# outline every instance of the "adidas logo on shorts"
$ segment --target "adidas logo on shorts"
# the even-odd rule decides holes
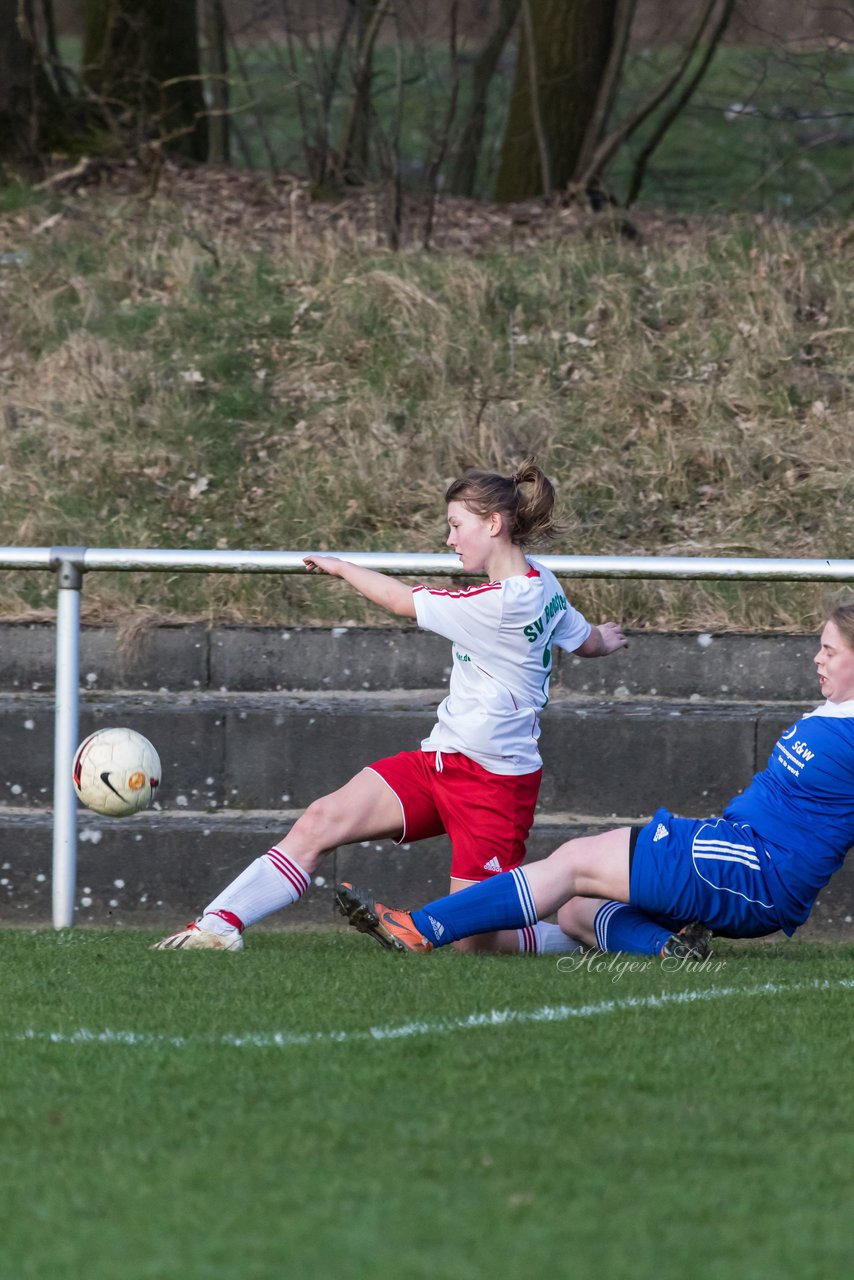
[[[666,838],[670,833],[663,823],[659,823],[653,838],[653,842],[656,842],[663,838]]]
[[[501,866],[497,856],[492,856],[483,866],[484,870],[492,872],[501,872]]]

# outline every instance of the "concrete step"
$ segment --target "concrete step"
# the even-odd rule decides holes
[[[191,625],[120,634],[112,628],[84,627],[81,636],[81,736],[110,724],[131,724],[156,743],[165,771],[157,809],[117,823],[80,810],[77,917],[82,923],[169,926],[190,917],[245,865],[282,835],[303,807],[375,758],[417,746],[430,728],[449,675],[449,644],[414,628],[234,628]],[[716,812],[763,765],[781,729],[818,700],[811,660],[816,641],[805,636],[642,635],[632,636],[629,649],[600,662],[557,653],[551,704],[543,718],[544,778],[529,857],[542,857],[572,835],[646,819],[658,804],[696,815]],[[55,632],[50,624],[0,624],[0,921],[46,925],[50,917]],[[304,900],[278,919],[288,925],[332,923],[331,886],[341,877],[363,882],[394,903],[418,903],[446,891],[449,863],[448,843],[443,838],[406,849],[386,842],[337,850]],[[815,936],[850,937],[854,895],[844,871],[824,895],[809,928]]]
[[[92,691],[204,690],[226,692],[332,690],[442,689],[451,671],[449,642],[414,627],[252,628],[196,625],[156,626],[121,632],[113,628],[86,626],[81,629],[81,688]],[[629,647],[603,660],[584,660],[556,649],[552,690],[591,696],[652,696],[704,700],[810,700],[819,697],[811,659],[818,645],[812,636],[631,633]],[[0,623],[0,691],[41,692],[54,688],[56,632],[50,623]]]
[[[317,796],[340,786],[368,762],[395,752],[415,748],[430,731],[442,690],[401,690],[384,693],[209,693],[87,694],[81,706],[81,738],[96,728],[127,723],[149,737],[162,757],[163,781],[157,800],[163,810],[301,809]],[[545,764],[540,804],[546,810],[639,817],[662,803],[682,813],[715,812],[763,766],[778,733],[810,704],[718,702],[705,703],[649,698],[609,699],[558,694],[544,714],[541,742]],[[52,803],[53,701],[51,694],[0,694],[0,805],[46,807]]]
[[[167,930],[188,921],[242,869],[284,835],[297,815],[292,812],[251,811],[242,813],[149,812],[121,821],[80,813],[75,923],[103,927],[134,927]],[[444,837],[415,844],[397,846],[387,840],[344,846],[329,854],[308,892],[295,907],[266,919],[264,929],[342,925],[333,903],[333,887],[341,878],[367,886],[383,901],[411,908],[447,892],[450,847]],[[51,921],[51,813],[8,808],[0,810],[0,925],[45,926]],[[844,867],[822,894],[810,920],[797,936],[816,941],[854,941],[854,867]],[[538,814],[529,842],[528,861],[545,857],[567,839],[629,824],[629,819],[552,812]]]
[[[265,852],[291,828],[296,812],[253,811],[239,813],[147,812],[128,819],[112,820],[80,811],[78,834],[76,920],[80,923],[163,927],[190,918],[251,861]],[[413,905],[447,893],[450,856],[446,838],[398,846],[388,840],[343,846],[328,856],[309,892],[293,909],[272,920],[270,924],[327,924],[340,922],[332,901],[333,887],[340,878],[366,884],[389,901]],[[0,810],[0,922],[47,923],[51,915],[52,826],[49,812],[9,808]],[[529,845],[529,857],[544,857],[566,838],[600,828],[601,824],[569,815],[544,815],[537,820]]]

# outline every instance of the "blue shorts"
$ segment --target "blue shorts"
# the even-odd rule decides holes
[[[718,935],[748,938],[765,936],[782,928],[763,871],[769,856],[748,826],[717,818],[702,820],[676,817],[663,807],[637,832],[630,867],[630,904],[663,922],[683,924],[697,920]]]

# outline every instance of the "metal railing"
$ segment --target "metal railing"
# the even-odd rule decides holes
[[[68,928],[73,922],[76,875],[77,802],[72,783],[73,760],[79,736],[80,601],[85,573],[109,571],[124,572],[143,571],[298,574],[307,572],[303,557],[311,552],[95,548],[76,546],[0,548],[0,569],[53,571],[57,580],[52,901],[53,927]],[[536,556],[560,578],[600,578],[704,580],[854,582],[854,560],[549,555]],[[454,555],[368,552],[323,552],[387,574],[409,576],[446,576],[462,574],[460,562]]]

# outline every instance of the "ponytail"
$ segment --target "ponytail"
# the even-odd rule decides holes
[[[554,518],[555,491],[551,482],[532,459],[528,457],[507,477],[494,473],[471,468],[450,485],[445,495],[446,502],[461,501],[474,513],[484,518],[495,512],[503,514],[511,542],[518,545],[532,544],[546,541],[561,531]]]

